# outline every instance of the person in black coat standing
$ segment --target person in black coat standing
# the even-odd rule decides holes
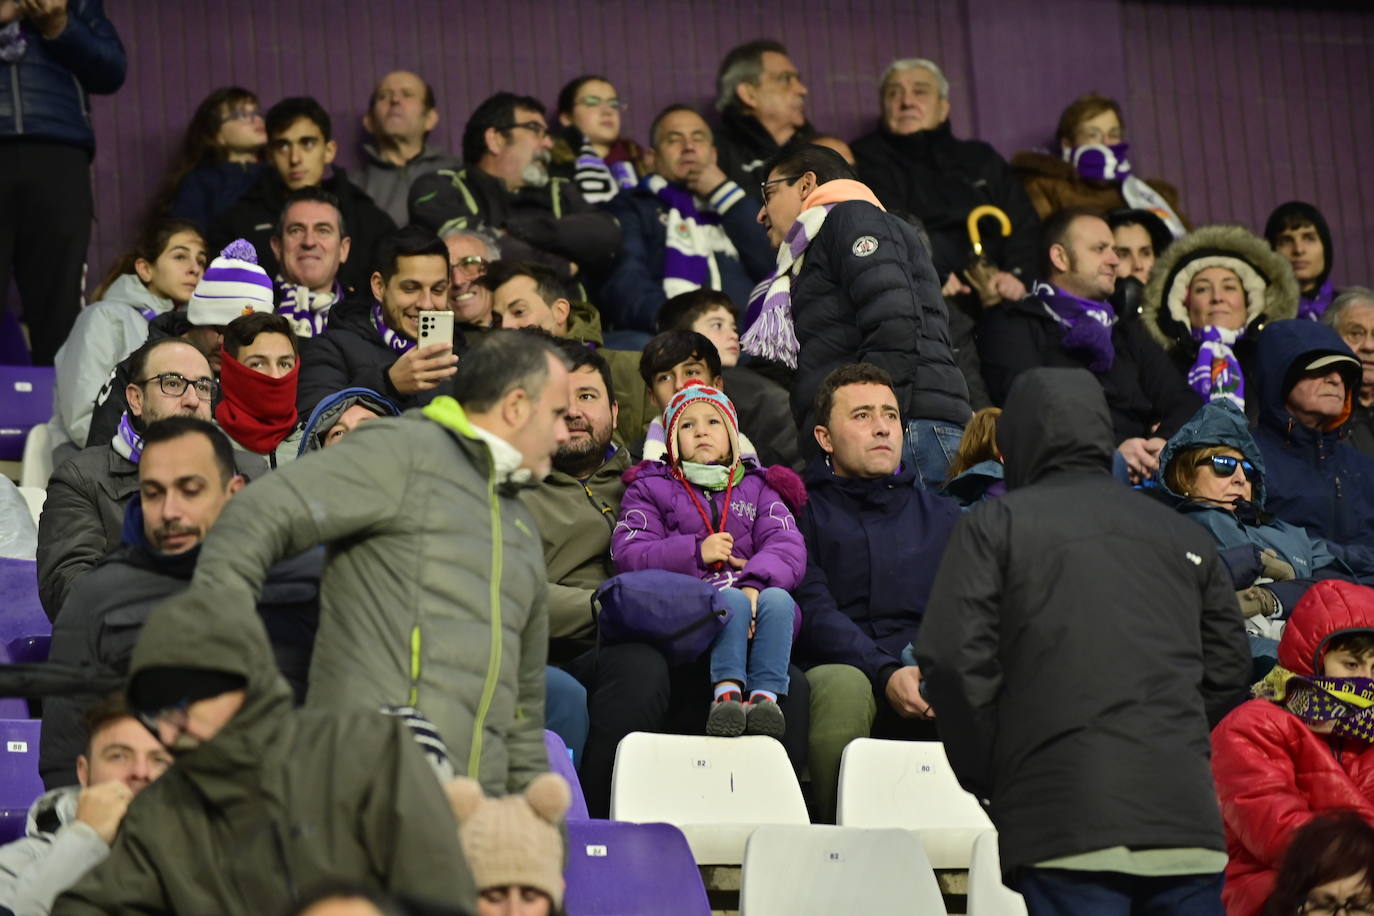
[[[1151,912],[1222,915],[1220,893],[1227,856],[1209,761],[1209,729],[1244,697],[1252,663],[1232,583],[1208,533],[1165,507],[1110,478],[1114,428],[1100,385],[1083,369],[1038,369],[1025,373],[1013,387],[998,429],[998,446],[1006,460],[1008,495],[979,505],[957,523],[933,587],[915,651],[949,760],[964,789],[989,802],[1007,882],[1025,896],[1031,915]]]

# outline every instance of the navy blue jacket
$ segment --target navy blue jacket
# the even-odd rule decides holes
[[[633,329],[656,334],[658,313],[667,298],[663,286],[666,228],[663,218],[668,210],[652,192],[638,188],[610,199],[603,207],[620,222],[621,234],[620,246],[610,275],[601,290],[598,306],[618,330]],[[721,226],[740,255],[738,260],[719,255],[716,259],[721,279],[721,289],[742,313],[748,306],[749,296],[754,286],[771,272],[776,261],[766,233],[756,220],[761,204],[751,194],[728,206],[721,216]]]
[[[258,183],[266,166],[262,163],[247,164],[227,161],[216,161],[202,164],[191,171],[178,183],[168,216],[189,220],[197,224],[203,232],[208,232],[218,218]]]
[[[806,575],[794,595],[802,610],[802,627],[793,654],[803,668],[831,662],[859,667],[871,680],[880,696],[906,645],[914,642],[945,547],[961,511],[956,502],[913,487],[914,471],[903,468],[891,477],[870,479],[836,477],[823,456],[810,463],[805,479],[810,497],[796,517],[806,542],[808,558]]]
[[[106,18],[100,0],[68,0],[68,27],[52,41],[45,40],[27,20],[20,27],[28,48],[16,63],[0,63],[0,138],[23,138],[64,143],[94,151],[95,140],[89,117],[88,94],[112,94],[122,86],[126,73],[125,51],[111,22]]]
[[[1344,438],[1351,404],[1362,374],[1358,362],[1337,364],[1346,377],[1347,407],[1344,417],[1327,429],[1317,430],[1301,426],[1289,413],[1284,402],[1298,374],[1297,367],[1324,353],[1355,357],[1333,329],[1301,318],[1272,322],[1258,341],[1260,420],[1254,435],[1266,465],[1266,509],[1285,521],[1307,529],[1309,533],[1341,544],[1374,546],[1374,459],[1360,452]]]

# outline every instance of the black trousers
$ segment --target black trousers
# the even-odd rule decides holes
[[[672,668],[659,650],[644,644],[603,645],[559,665],[587,688],[590,726],[579,775],[591,817],[608,818],[615,753],[620,740],[632,731],[683,734],[703,734],[712,695],[706,659]],[[791,665],[789,694],[779,700],[788,725],[782,742],[795,771],[800,775],[806,762],[809,733],[810,687],[802,671]]]
[[[84,272],[93,216],[89,153],[77,146],[36,140],[0,141],[0,311],[7,311],[11,277],[19,289],[23,321],[28,325],[33,364],[50,365],[80,312]]]

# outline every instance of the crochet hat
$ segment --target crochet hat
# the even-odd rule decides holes
[[[488,799],[477,781],[464,777],[449,782],[445,790],[457,821],[461,846],[478,890],[516,885],[535,889],[549,896],[556,911],[561,907],[564,889],[562,873],[563,843],[558,824],[569,807],[571,796],[567,782],[555,773],[543,773],[530,782],[522,794]]]
[[[689,381],[669,402],[664,414],[664,424],[667,453],[666,457],[669,464],[676,465],[680,463],[678,439],[678,428],[685,409],[691,404],[703,401],[709,402],[721,413],[725,421],[731,454],[730,459],[732,465],[739,462],[741,456],[740,439],[736,409],[728,397],[720,390],[696,381]]]
[[[237,239],[224,248],[206,270],[196,287],[187,308],[187,318],[193,326],[225,326],[238,317],[256,312],[270,313],[274,311],[274,291],[272,281],[259,265],[256,250],[246,239]]]

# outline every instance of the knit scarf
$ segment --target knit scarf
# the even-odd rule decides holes
[[[316,293],[302,285],[289,283],[279,278],[277,282],[278,300],[277,313],[287,318],[292,324],[294,331],[298,337],[312,337],[321,335],[327,327],[329,309],[343,298],[343,287],[337,280],[330,292]]]
[[[868,186],[854,180],[838,179],[820,185],[804,200],[802,211],[787,233],[778,251],[776,269],[756,287],[751,298],[745,321],[747,329],[741,340],[741,347],[746,353],[781,362],[794,370],[797,366],[797,356],[800,346],[795,334],[791,293],[792,276],[800,271],[806,250],[819,233],[830,210],[839,203],[852,200],[864,201],[886,211]]]
[[[1374,679],[1355,677],[1348,678],[1299,675],[1277,665],[1252,691],[1255,696],[1277,702],[1306,723],[1334,721],[1332,734],[1374,744]]]
[[[621,189],[635,188],[637,180],[632,162],[618,161],[610,164],[596,152],[594,145],[588,140],[584,139],[574,163],[574,183],[584,199],[591,204],[605,203],[615,197]]]
[[[1047,283],[1037,282],[1032,290],[1032,295],[1041,301],[1050,317],[1063,328],[1061,347],[1067,351],[1082,353],[1089,358],[1088,369],[1096,374],[1109,371],[1114,364],[1115,354],[1112,331],[1117,319],[1110,303],[1084,299],[1067,293]]]
[[[698,209],[696,196],[685,187],[669,182],[660,175],[648,175],[639,186],[652,194],[667,208],[665,228],[665,249],[663,269],[663,289],[668,298],[701,288],[721,289],[721,282],[715,254],[737,259],[738,252],[721,225],[721,216],[710,210],[702,211]]]
[[[1193,328],[1192,336],[1200,345],[1196,359],[1187,376],[1188,384],[1206,401],[1229,400],[1243,411],[1245,406],[1245,385],[1240,365],[1233,351],[1233,347],[1244,334],[1244,328],[1228,329],[1215,326]]]
[[[111,439],[111,445],[114,451],[132,463],[137,464],[140,460],[143,447],[143,441],[141,436],[134,428],[132,420],[127,410],[122,415],[118,426],[116,435]]]
[[[1162,220],[1175,239],[1183,237],[1188,232],[1182,220],[1169,204],[1165,198],[1145,181],[1134,175],[1128,175],[1121,184],[1121,195],[1130,208],[1147,210],[1152,212]]]
[[[22,19],[16,19],[0,29],[0,62],[11,64],[18,62],[25,54],[27,47],[27,41],[22,30]]]
[[[400,335],[386,325],[380,303],[374,301],[371,310],[371,318],[374,328],[383,342],[392,350],[398,353],[403,354],[415,346],[415,341],[411,340]]]
[[[248,368],[226,351],[221,355],[221,385],[223,397],[215,410],[215,419],[231,438],[249,451],[262,455],[269,454],[291,433],[297,422],[296,398],[299,362],[284,376],[275,378]]]
[[[690,482],[708,491],[721,491],[733,484],[738,483],[744,473],[743,462],[737,462],[732,466],[717,464],[702,464],[683,460],[679,465],[681,474]]]
[[[1312,294],[1301,294],[1299,301],[1297,317],[1315,321],[1319,320],[1331,303],[1334,297],[1334,288],[1329,278]]]

